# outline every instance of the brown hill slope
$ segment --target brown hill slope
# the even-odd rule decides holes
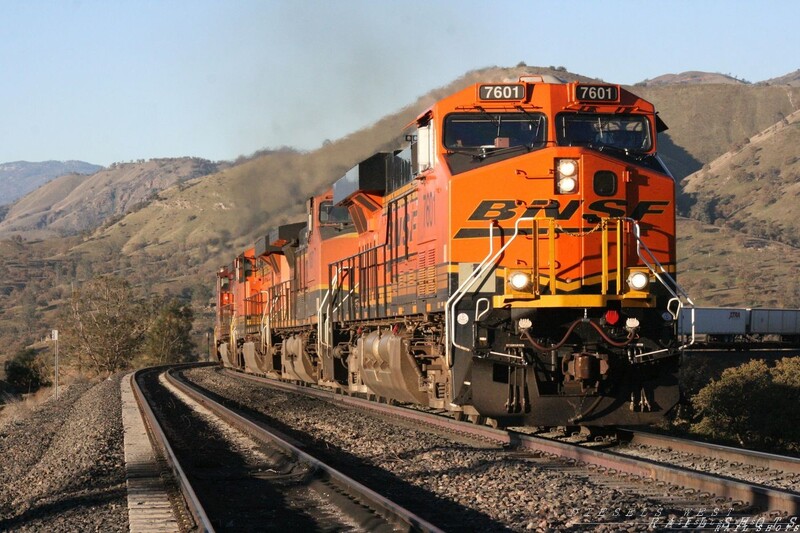
[[[707,306],[735,306],[800,308],[800,280],[796,274],[800,269],[800,249],[773,241],[749,236],[730,228],[718,227],[682,217],[677,224],[678,280],[687,291],[696,305]]]
[[[728,226],[754,236],[777,240],[800,248],[800,153],[797,149],[800,144],[800,111],[797,111],[713,161],[702,170],[691,175],[684,180],[683,195],[680,203],[681,211],[691,217],[712,224]]]
[[[785,75],[761,82],[762,83],[772,85],[783,85],[800,86],[800,69]]]
[[[699,71],[690,71],[677,74],[666,74],[641,82],[636,86],[653,86],[676,85],[707,84],[746,84],[747,82],[738,79],[724,74],[703,72]]]
[[[19,161],[0,163],[0,205],[11,203],[40,186],[57,177],[69,174],[78,174],[91,175],[104,167],[81,161],[51,161],[33,162]]]
[[[174,159],[157,159],[135,163],[117,163],[90,176],[72,175],[63,176],[48,183],[19,200],[12,206],[0,224],[0,238],[24,233],[27,238],[41,238],[56,235],[66,235],[94,229],[112,217],[124,215],[137,205],[148,201],[159,191],[192,178],[216,172],[219,166],[209,161],[197,158],[178,158]]]
[[[729,150],[788,116],[800,107],[800,87],[739,85],[726,84],[722,85],[673,85],[654,87],[636,87],[631,90],[654,103],[661,118],[670,126],[661,145],[661,152],[673,174],[680,180],[709,163]]]

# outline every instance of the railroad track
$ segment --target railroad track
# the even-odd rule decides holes
[[[624,454],[614,449],[594,449],[574,443],[461,422],[433,413],[370,401],[308,386],[301,386],[225,369],[225,373],[280,389],[309,395],[331,402],[368,410],[390,417],[407,420],[426,427],[450,432],[465,438],[480,439],[519,451],[556,456],[575,463],[588,465],[593,469],[629,477],[663,483],[728,502],[729,506],[741,513],[779,513],[793,517],[800,516],[800,493],[796,487],[788,488],[744,481],[733,472],[720,473],[704,472],[684,466],[669,464],[651,459]],[[767,454],[735,452],[729,448],[731,464],[750,465],[754,468],[765,468],[788,475],[795,475],[798,461],[773,455],[770,463],[765,463]],[[686,440],[685,446],[692,442],[696,454],[707,457],[711,454],[722,454],[721,448]],[[655,436],[636,433],[636,437],[630,436],[631,442],[655,444]],[[677,440],[669,442],[660,439],[659,447],[677,446]],[[708,450],[703,454],[698,454],[701,449]]]
[[[626,455],[654,455],[658,461],[679,465],[690,469],[707,471],[729,477],[742,479],[755,484],[774,488],[779,490],[800,491],[800,458],[791,457],[708,443],[631,429],[619,428],[617,433],[622,445],[615,450]]]
[[[135,375],[134,390],[141,398],[148,424],[172,467],[198,529],[202,531],[241,530],[277,531],[300,530],[441,531],[433,525],[299,449],[287,439],[261,423],[257,423],[201,394],[197,389],[161,369],[141,371]]]

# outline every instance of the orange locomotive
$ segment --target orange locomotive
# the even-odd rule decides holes
[[[217,342],[222,363],[246,370],[401,402],[417,403],[500,424],[557,425],[637,424],[657,420],[678,401],[676,319],[685,300],[675,281],[675,181],[656,154],[656,133],[666,128],[650,104],[616,85],[561,82],[552,78],[530,77],[515,83],[481,83],[439,101],[415,120],[408,150],[377,154],[355,166],[326,193],[308,201],[308,222],[278,227],[219,274]],[[241,293],[248,305],[238,305]]]

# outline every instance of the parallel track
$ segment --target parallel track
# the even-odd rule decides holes
[[[611,472],[652,480],[711,494],[738,502],[745,502],[762,511],[776,511],[795,516],[800,515],[800,493],[746,482],[733,478],[699,472],[646,459],[630,457],[610,450],[598,450],[575,444],[457,421],[449,417],[393,405],[384,404],[313,387],[301,386],[243,373],[227,370],[226,372],[239,378],[256,381],[272,387],[314,396],[328,401],[379,412],[383,415],[406,419],[422,425],[426,425],[473,438],[483,439],[518,449],[532,452],[549,454],[591,465]],[[793,464],[792,460],[780,464]]]
[[[797,494],[800,490],[800,458],[791,457],[696,441],[630,429],[618,428],[617,435],[620,440],[614,451],[624,455],[649,458],[661,463],[665,463],[719,476],[731,478],[778,491]]]
[[[783,473],[800,474],[800,458],[791,457],[696,441],[630,429],[620,429],[618,434],[632,444],[650,446],[719,459],[734,463]]]
[[[208,458],[199,457],[206,445],[205,438],[210,431],[206,429],[192,442],[188,461],[195,464],[182,469],[179,459],[180,453],[172,453],[169,443],[165,443],[170,460],[190,507],[194,507],[200,530],[227,529],[256,527],[262,530],[278,530],[289,526],[286,522],[289,513],[295,513],[287,520],[297,520],[296,524],[311,524],[311,520],[323,520],[323,528],[330,527],[325,520],[343,520],[343,525],[334,525],[335,530],[354,526],[372,531],[441,531],[433,525],[300,450],[262,424],[256,423],[206,397],[194,387],[167,372],[166,382],[213,413],[227,424],[250,436],[267,447],[282,458],[274,464],[257,468],[247,467],[248,459],[237,459],[232,467],[214,463],[213,489],[192,489],[192,485],[209,474],[208,461],[222,461],[220,453]],[[255,500],[252,506],[231,516],[222,516],[211,510],[229,506],[212,500],[225,498],[229,492],[249,486],[250,492],[269,493],[268,504],[283,507],[271,511],[265,508],[264,502]],[[185,408],[179,416],[183,428],[196,427],[204,423],[189,419]],[[321,507],[326,510],[321,518],[306,516],[312,514],[308,507]],[[179,402],[162,398],[159,402],[160,406]],[[149,423],[156,427],[160,425],[150,410],[153,417]],[[241,506],[244,495],[235,496],[236,503]],[[310,490],[314,492],[313,496],[300,495]],[[171,431],[156,431],[162,436]],[[291,498],[300,498],[300,503],[294,503]],[[146,387],[152,396],[152,384]],[[197,462],[206,463],[198,470]],[[212,501],[204,500],[211,495]],[[192,470],[188,475],[184,470]],[[256,492],[254,486],[260,487]]]

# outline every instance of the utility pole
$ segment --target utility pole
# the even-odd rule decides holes
[[[59,397],[59,361],[58,338],[58,329],[53,329],[51,334],[51,338],[54,343],[54,353],[55,357],[54,372],[54,381],[55,395],[57,401]]]

